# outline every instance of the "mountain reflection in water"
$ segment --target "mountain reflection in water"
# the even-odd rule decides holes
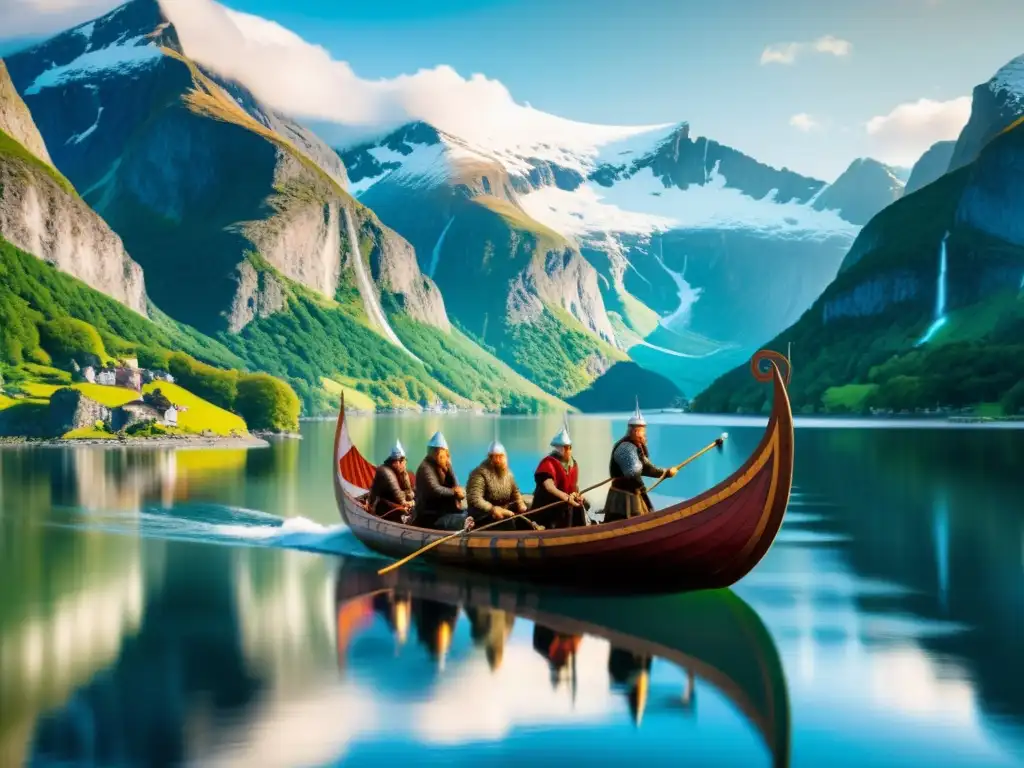
[[[1024,766],[1024,694],[1020,640],[1024,635],[1023,430],[798,428],[796,482],[783,529],[764,561],[733,590],[757,615],[727,595],[713,599],[734,609],[711,611],[698,595],[635,601],[592,601],[437,577],[418,586],[374,580],[378,566],[338,520],[327,463],[334,425],[309,422],[302,441],[281,441],[262,451],[0,449],[0,766],[311,766],[551,763],[623,764],[770,765],[791,750],[793,766]],[[731,448],[660,487],[674,499],[698,493],[736,468],[760,438],[762,427],[652,421],[650,435],[656,456],[691,453],[729,426]],[[492,420],[458,417],[375,417],[352,423],[376,457],[398,438],[419,445],[443,425],[463,473],[494,437]],[[518,478],[530,478],[539,447],[559,428],[561,418],[501,419],[500,433]],[[587,482],[598,481],[621,423],[589,417],[572,424]],[[762,693],[781,690],[791,703],[771,709]],[[786,671],[785,687],[768,659],[777,647]],[[426,579],[414,562],[395,575]],[[786,720],[792,723],[792,749],[781,736]]]
[[[445,685],[446,672],[458,677],[460,666],[467,666],[482,654],[492,675],[500,670],[511,634],[519,618],[532,624],[532,648],[547,664],[552,690],[567,689],[573,710],[577,703],[578,664],[589,664],[593,673],[594,652],[581,656],[583,648],[605,647],[607,686],[623,695],[634,727],[640,727],[645,713],[653,708],[691,713],[696,705],[695,688],[697,678],[713,685],[760,735],[773,767],[790,764],[790,712],[784,674],[774,642],[754,610],[729,590],[624,600],[573,597],[452,571],[407,568],[379,577],[376,564],[352,559],[342,562],[337,579],[337,636],[339,667],[345,672],[352,657],[374,657],[377,663],[353,665],[357,675],[366,677],[378,695],[427,694]],[[651,669],[655,657],[677,666],[685,676],[682,689],[670,695],[662,688],[651,694]],[[489,697],[487,690],[465,691],[464,715],[472,721],[481,715],[476,705]],[[468,623],[472,648],[462,648],[450,658],[456,627],[463,615]],[[413,625],[417,642],[425,654],[408,651],[408,626]],[[373,631],[378,619],[392,638]]]

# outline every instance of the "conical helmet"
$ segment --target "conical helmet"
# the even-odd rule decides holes
[[[505,448],[501,442],[495,439],[488,448],[488,455],[507,455]]]
[[[436,431],[428,443],[428,448],[435,448],[448,449],[448,445],[444,436],[440,431]]]
[[[628,422],[628,426],[646,426],[646,422],[639,408],[638,398],[637,398],[635,411]]]
[[[396,442],[389,455],[389,458],[394,459],[398,459],[405,458],[406,454],[400,440],[396,440]]]
[[[552,438],[550,445],[554,447],[564,447],[573,445],[572,444],[571,438],[566,425]]]

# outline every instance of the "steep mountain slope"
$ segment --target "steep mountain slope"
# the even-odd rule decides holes
[[[786,170],[778,171],[706,138],[691,139],[688,125],[624,128],[578,125],[578,131],[552,131],[552,140],[473,142],[419,122],[372,141],[339,150],[358,198],[416,245],[423,268],[437,279],[456,318],[461,319],[443,277],[447,265],[463,266],[467,244],[471,263],[490,251],[492,238],[477,212],[481,201],[496,199],[534,231],[545,229],[558,235],[597,271],[597,287],[616,343],[644,365],[697,387],[733,364],[738,350],[751,348],[798,317],[827,284],[864,220],[895,194],[893,180],[880,164],[867,165],[852,179],[830,187]],[[608,340],[607,326],[582,308],[598,306],[593,288],[585,282],[576,293],[588,301],[572,302],[573,275],[561,272],[563,305],[593,334]],[[505,283],[487,285],[492,296],[500,296]],[[831,205],[816,205],[825,192],[832,192]]]
[[[145,269],[153,301],[177,319],[215,337],[258,368],[291,378],[310,412],[330,406],[323,380],[343,379],[373,392],[379,405],[426,405],[439,398],[469,406],[473,402],[499,408],[513,393],[531,408],[558,404],[479,349],[467,354],[473,363],[446,360],[434,343],[424,345],[428,359],[409,346],[395,329],[399,317],[448,337],[452,331],[439,289],[420,272],[412,247],[345,191],[346,174],[339,157],[304,127],[260,103],[242,85],[217,78],[190,59],[156,0],[134,0],[108,14],[9,59],[10,72],[53,151],[54,161],[123,239]],[[471,376],[452,376],[457,391],[448,390],[429,370],[493,370],[495,380],[470,387]],[[425,332],[407,334],[422,341]]]
[[[930,147],[915,164],[905,187],[904,194],[909,194],[935,181],[948,171],[956,144],[956,141],[939,141]]]
[[[74,318],[94,328],[106,349],[112,355],[135,354],[146,364],[146,355],[157,357],[172,351],[182,351],[200,360],[222,368],[243,367],[243,361],[231,353],[227,348],[154,310],[151,319],[147,319],[81,281],[38,259],[0,237],[0,363],[19,365],[26,362],[48,364],[52,361],[47,350],[46,323],[61,318]]]
[[[855,224],[865,224],[876,214],[901,197],[904,192],[905,182],[898,177],[896,169],[869,158],[859,158],[832,184],[823,190],[812,206],[817,210],[836,210],[841,212],[845,220]]]
[[[959,407],[1001,401],[1010,412],[1024,405],[1024,293],[1024,230],[1018,214],[1024,204],[1024,129],[1017,127],[996,136],[983,148],[975,160],[894,203],[879,214],[862,230],[835,280],[800,320],[767,345],[782,352],[791,342],[797,365],[790,391],[793,405],[804,412]],[[748,372],[738,368],[722,377],[696,399],[694,408],[705,411],[762,411],[767,405],[763,388],[749,382]]]
[[[52,166],[46,146],[24,102],[15,89],[4,62],[0,60],[0,235],[16,245],[103,292],[144,316],[148,312],[142,269],[126,253],[121,240],[79,197],[67,179]]]
[[[1005,65],[987,82],[976,87],[973,92],[971,114],[968,122],[957,140],[950,162],[949,170],[954,170],[972,162],[992,139],[1024,117],[1024,56],[1020,56]]]
[[[514,177],[499,160],[425,124],[416,122],[390,134],[378,143],[362,144],[342,154],[359,198],[414,245],[422,268],[438,283],[446,298],[446,306],[462,328],[542,387],[562,396],[576,394],[623,355],[616,350],[614,332],[603,303],[596,270],[583,258],[575,244],[531,218],[518,203]]]

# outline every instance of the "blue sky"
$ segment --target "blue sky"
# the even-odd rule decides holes
[[[411,0],[228,0],[227,6],[273,20],[348,63],[362,79],[390,78],[447,63],[465,78],[477,72],[504,83],[516,101],[575,120],[622,124],[690,121],[694,131],[731,145],[763,161],[831,180],[855,157],[869,154],[894,163],[909,163],[935,139],[955,136],[966,117],[971,89],[1024,50],[1024,4],[1018,0],[739,0],[434,0],[428,3]],[[64,0],[67,16],[41,16],[36,9],[54,5],[50,0],[14,0],[16,18],[6,37],[37,36],[115,5],[105,0]],[[890,120],[876,120],[869,134],[868,121],[888,115],[905,104]],[[778,53],[763,61],[766,48]]]

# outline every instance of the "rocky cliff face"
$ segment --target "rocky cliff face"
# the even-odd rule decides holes
[[[806,364],[803,382],[792,389],[793,406],[817,409],[828,407],[826,391],[851,383],[861,384],[867,392],[878,386],[873,378],[881,366],[919,349],[907,361],[920,360],[935,349],[967,341],[974,343],[972,358],[981,353],[985,344],[1006,345],[1008,341],[992,341],[1002,327],[1008,335],[1019,321],[1021,288],[1024,284],[1024,230],[1018,214],[1024,205],[1024,125],[1017,125],[987,142],[973,161],[906,196],[876,215],[862,230],[836,278],[800,320],[767,343],[770,348],[784,350],[789,342],[814,354]],[[699,408],[707,410],[761,409],[765,399],[742,370],[735,369],[718,380],[699,398]],[[955,398],[957,393],[913,389],[926,373],[940,381],[943,373],[914,369],[909,361],[911,374],[889,384],[882,394],[895,400],[898,386],[911,386],[919,405],[933,407],[937,398]],[[971,372],[960,387],[976,393],[987,372]],[[993,382],[1005,373],[994,357],[987,362]],[[1009,348],[998,354],[1016,354]]]
[[[977,86],[973,92],[971,115],[956,143],[950,162],[949,170],[954,170],[973,162],[979,155],[983,147],[1000,133],[1024,116],[1024,55],[1013,60],[1003,67],[986,83]]]
[[[210,332],[225,328],[237,333],[251,320],[286,308],[279,279],[293,280],[329,299],[338,298],[341,284],[354,284],[367,307],[378,307],[382,289],[399,294],[415,319],[447,329],[447,319],[439,291],[411,269],[398,236],[386,230],[342,189],[348,180],[340,158],[308,130],[257,101],[245,88],[204,71],[182,49],[175,30],[154,0],[135,0],[101,18],[12,58],[11,71],[30,106],[39,112],[42,132],[63,148],[56,159],[100,214],[119,232],[146,270],[154,301],[172,316]],[[362,283],[353,274],[344,211],[365,219],[366,238],[376,244],[377,281]],[[80,123],[84,112],[96,118],[89,131],[73,142],[67,134]],[[253,269],[252,255],[274,270],[278,277]]]
[[[19,143],[33,155],[49,165],[53,165],[44,141],[37,128],[27,107],[10,78],[5,62],[0,58],[0,131]]]
[[[903,194],[909,194],[935,181],[948,171],[956,144],[956,141],[940,141],[931,146],[913,166]]]
[[[81,200],[70,185],[49,163],[49,154],[26,106],[18,95],[0,61],[0,235],[23,250],[38,257],[142,314],[147,314],[146,292],[141,267],[129,258],[120,239],[101,218]]]
[[[413,123],[377,141],[341,150],[356,195],[415,246],[423,270],[437,279],[455,317],[475,333],[500,334],[493,309],[500,296],[507,296],[507,317],[515,322],[535,322],[546,305],[568,311],[594,336],[627,348],[652,333],[659,320],[675,331],[693,332],[714,340],[723,349],[736,343],[753,346],[795,321],[828,284],[864,220],[899,194],[899,183],[885,166],[868,160],[857,165],[835,185],[770,167],[706,137],[693,138],[687,123],[591,147],[547,144],[509,149],[476,145],[423,123]],[[544,262],[564,267],[488,277],[489,308],[480,307],[482,299],[457,296],[460,267],[476,272],[478,259],[525,265],[522,232],[550,232],[550,242],[565,242],[542,255]],[[474,202],[486,198],[507,206],[518,226],[511,235],[491,230],[494,223]],[[655,357],[672,365],[679,354],[695,354],[686,344]],[[712,375],[727,357],[708,355],[704,364]]]

